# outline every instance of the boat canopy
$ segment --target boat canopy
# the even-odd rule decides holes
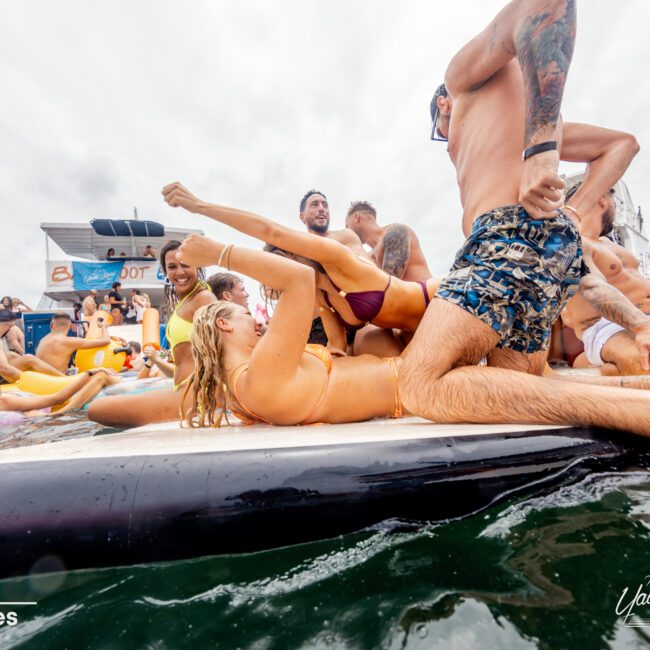
[[[123,252],[126,259],[139,258],[146,245],[150,244],[157,254],[167,240],[176,239],[181,241],[191,233],[203,234],[203,230],[186,228],[171,228],[152,221],[95,219],[90,223],[41,223],[40,227],[52,241],[60,247],[64,253],[73,257],[94,261],[106,259],[108,250],[112,248],[118,258]],[[49,250],[46,256],[49,260]]]
[[[93,219],[90,224],[94,231],[99,235],[114,237],[144,237],[148,238],[165,236],[165,229],[163,225],[152,221],[128,220],[100,219]]]

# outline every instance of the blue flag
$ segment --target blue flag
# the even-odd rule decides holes
[[[124,265],[124,261],[109,262],[80,262],[72,261],[73,273],[73,286],[75,290],[89,290],[93,289],[102,290],[110,289],[113,283],[117,281]]]

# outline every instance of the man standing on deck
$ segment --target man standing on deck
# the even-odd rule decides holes
[[[363,201],[352,202],[346,216],[346,228],[354,232],[363,244],[372,247],[371,258],[379,268],[394,276],[406,281],[424,281],[432,276],[415,232],[405,224],[396,223],[385,226],[381,226],[377,223],[376,210],[369,202]]]
[[[444,86],[436,93],[434,133],[448,140],[448,151],[456,168],[463,209],[463,229],[468,238],[407,348],[400,370],[400,383],[405,409],[438,422],[523,422],[599,424],[650,435],[647,413],[650,396],[609,388],[539,377],[545,365],[551,324],[580,283],[582,291],[605,314],[630,324],[644,353],[643,365],[650,368],[650,321],[616,291],[585,271],[577,227],[558,208],[562,205],[564,182],[558,177],[561,99],[574,45],[576,21],[574,0],[513,0],[496,17],[488,27],[455,56],[447,69]],[[486,355],[492,368],[475,366]]]
[[[85,297],[82,303],[82,313],[85,321],[87,321],[97,312],[98,308],[97,301],[98,291],[95,289],[91,289],[88,296]],[[88,325],[84,321],[84,331],[88,331]]]

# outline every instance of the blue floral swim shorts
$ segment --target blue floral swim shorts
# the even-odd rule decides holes
[[[583,261],[580,235],[572,221],[561,212],[554,218],[534,221],[519,204],[496,209],[477,218],[473,225],[472,232],[459,252],[449,273],[442,282],[436,296],[461,307],[493,328],[500,336],[498,347],[529,353],[547,349],[550,341],[550,328],[571,296],[577,291],[581,277],[589,272]]]

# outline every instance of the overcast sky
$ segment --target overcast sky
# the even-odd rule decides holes
[[[328,194],[334,228],[340,228],[351,200],[367,199],[376,206],[380,223],[403,221],[417,230],[434,274],[446,272],[461,241],[459,201],[454,172],[443,144],[430,142],[429,102],[451,56],[506,4],[501,0],[410,1],[399,4],[393,0],[176,0],[46,1],[12,2],[0,2],[0,204],[5,267],[0,293],[19,296],[35,307],[45,283],[45,247],[40,222],[87,222],[93,218],[131,218],[135,205],[141,218],[200,228],[223,241],[258,247],[255,241],[201,218],[166,207],[159,192],[166,183],[179,179],[202,198],[261,213],[288,225],[298,226],[298,199],[312,186]],[[644,0],[578,0],[578,38],[563,105],[564,118],[634,132],[643,147],[625,177],[634,201],[650,211],[650,138],[648,66],[650,59],[650,2]]]

